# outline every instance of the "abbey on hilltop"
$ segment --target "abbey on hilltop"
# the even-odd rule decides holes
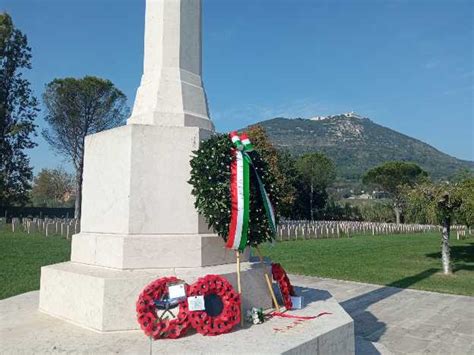
[[[341,116],[349,118],[356,118],[360,119],[363,118],[367,118],[358,114],[353,111],[336,115],[320,116],[316,116],[309,118],[309,120],[318,121],[319,121],[335,117],[341,117]]]

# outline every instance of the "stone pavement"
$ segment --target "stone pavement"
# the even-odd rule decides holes
[[[450,295],[431,292],[380,286],[361,283],[291,275],[292,283],[304,288],[315,288],[332,294],[355,321],[356,354],[432,354],[474,354],[474,297]]]

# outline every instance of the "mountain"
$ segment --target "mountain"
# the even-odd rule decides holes
[[[358,180],[367,170],[384,162],[398,160],[415,162],[429,173],[435,179],[451,177],[461,169],[474,170],[474,162],[461,160],[448,155],[423,142],[378,124],[368,118],[362,117],[354,113],[348,113],[339,115],[323,117],[319,116],[309,119],[291,119],[279,117],[257,123],[265,128],[268,135],[275,146],[280,149],[285,149],[296,155],[308,152],[322,152],[332,159],[336,165],[339,177],[349,180]]]

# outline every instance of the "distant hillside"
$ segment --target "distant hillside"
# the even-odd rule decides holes
[[[386,161],[399,160],[415,162],[431,174],[432,178],[444,178],[452,176],[462,168],[474,169],[474,162],[460,160],[446,154],[423,142],[377,124],[370,120],[352,113],[326,117],[316,117],[312,119],[298,119],[276,118],[257,123],[265,128],[272,142],[280,149],[285,149],[297,155],[308,152],[323,152],[333,160],[337,166],[339,177],[350,180],[358,180],[366,170]]]

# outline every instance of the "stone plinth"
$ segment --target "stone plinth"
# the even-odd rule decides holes
[[[81,232],[127,235],[181,235],[209,233],[207,225],[194,208],[194,199],[191,194],[192,186],[186,182],[190,179],[190,162],[192,151],[197,150],[201,141],[207,139],[213,132],[195,127],[166,127],[150,125],[128,125],[85,137],[85,158],[83,178],[83,195],[81,225]]]
[[[190,283],[199,277],[208,274],[221,274],[235,284],[236,276],[235,253],[225,249],[222,239],[209,231],[204,221],[194,208],[194,201],[188,181],[190,177],[190,162],[192,151],[198,149],[201,140],[206,139],[213,132],[195,127],[166,127],[131,124],[86,137],[83,189],[83,214],[81,222],[81,233],[73,236],[71,262],[43,267],[41,274],[40,309],[46,313],[85,327],[100,331],[138,330],[135,311],[135,302],[143,287],[156,278],[175,275]],[[248,258],[248,252],[243,257],[242,282],[250,287],[243,306],[271,307],[271,300],[265,285],[262,269],[245,262]]]
[[[192,151],[198,149],[200,141],[210,136],[210,131],[192,127],[164,127],[144,125],[129,125],[86,137],[86,156],[83,179],[83,213],[81,221],[81,233],[73,236],[71,261],[86,264],[118,269],[137,269],[209,266],[236,262],[234,253],[226,250],[222,240],[210,232],[204,220],[194,208],[194,199],[191,194],[192,187],[187,182],[190,177],[190,162]]]
[[[228,279],[237,290],[235,264],[207,267],[136,270],[121,271],[69,262],[43,267],[41,271],[41,289],[39,309],[48,314],[87,328],[103,332],[110,331],[137,330],[139,326],[137,321],[135,307],[138,296],[146,284],[160,277],[169,276],[175,276],[191,284],[201,277],[208,274],[219,274]],[[268,292],[264,285],[264,270],[269,271],[268,265],[264,268],[259,264],[244,262],[241,266],[241,278],[246,291],[243,296],[243,306],[245,310],[254,307],[271,308],[271,300]]]
[[[204,221],[194,208],[194,201],[188,181],[190,177],[190,161],[193,150],[198,149],[201,140],[208,138],[213,132],[195,127],[168,127],[131,124],[86,137],[83,182],[83,213],[81,221],[81,233],[73,236],[71,262],[43,267],[41,275],[40,309],[49,314],[82,326],[100,331],[133,330],[138,328],[135,312],[135,301],[144,286],[158,277],[175,275],[190,283],[198,277],[211,273],[222,274],[232,282],[236,278],[235,254],[225,249],[222,239],[211,233]],[[251,287],[249,306],[270,307],[271,303],[263,282],[262,270],[244,264],[243,278]],[[210,268],[203,266],[222,265]]]

